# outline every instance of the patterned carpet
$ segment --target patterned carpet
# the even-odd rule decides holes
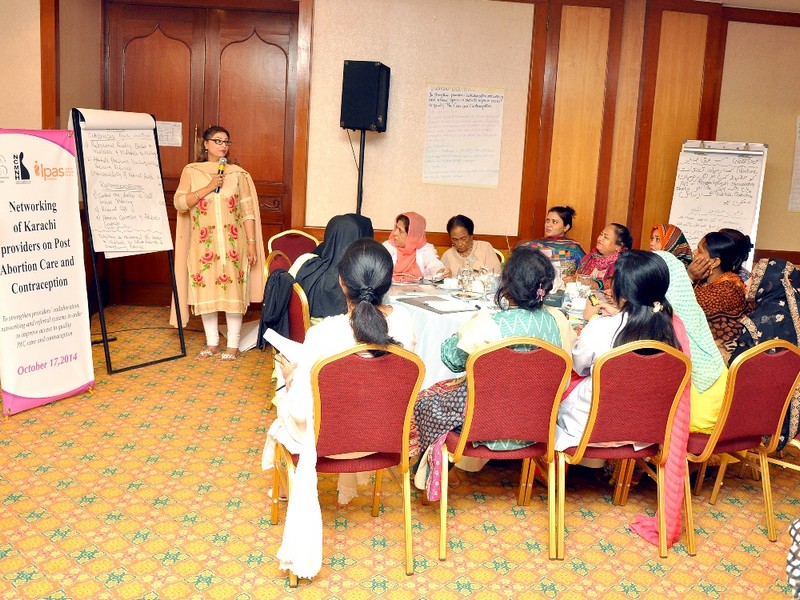
[[[274,558],[284,526],[270,524],[268,491],[271,480],[259,468],[266,429],[275,415],[267,410],[272,365],[268,354],[252,350],[232,364],[194,358],[204,344],[198,320],[191,320],[187,334],[188,357],[108,376],[101,344],[93,347],[97,383],[94,392],[18,414],[0,424],[0,446],[4,458],[0,478],[0,597],[57,599],[276,598],[292,595],[303,598],[577,598],[598,597],[749,598],[782,597],[790,593],[784,572],[790,520],[800,513],[797,475],[772,468],[779,542],[767,541],[759,482],[737,478],[738,468],[730,469],[716,507],[708,505],[709,481],[694,503],[699,555],[687,557],[684,538],[661,560],[656,549],[631,532],[628,523],[641,511],[653,511],[655,486],[644,479],[625,507],[611,506],[611,488],[596,480],[593,471],[576,469],[568,474],[566,561],[547,560],[547,491],[539,485],[530,508],[514,504],[519,463],[490,465],[478,474],[461,473],[450,495],[448,561],[437,561],[438,508],[413,502],[414,576],[404,575],[401,495],[392,478],[385,478],[382,515],[370,517],[368,490],[346,507],[336,506],[335,477],[320,477],[325,538],[323,571],[293,591]],[[177,353],[177,333],[166,326],[167,309],[114,306],[106,311],[115,368]]]

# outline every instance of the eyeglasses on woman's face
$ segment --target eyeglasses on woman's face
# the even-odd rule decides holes
[[[219,138],[212,138],[207,141],[213,142],[218,145],[220,145],[231,146],[232,142],[229,140],[227,140]]]

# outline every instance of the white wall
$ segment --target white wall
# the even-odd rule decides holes
[[[60,110],[60,126],[66,129],[71,108],[102,108],[103,70],[103,29],[101,7],[101,0],[70,0],[60,3],[59,12]]]
[[[41,112],[42,108],[41,83],[40,14],[38,0],[0,0],[0,54],[3,66],[0,70],[0,88],[4,91],[3,100],[0,104],[0,128],[13,128],[40,129],[42,125]]]
[[[717,140],[767,143],[768,149],[761,209],[756,244],[760,249],[800,251],[800,212],[788,212],[788,204],[798,119],[800,112],[800,28],[743,23],[731,23],[728,30],[717,133]]]
[[[478,234],[516,234],[517,228],[534,10],[532,4],[476,0],[314,0],[306,222],[307,226],[324,226],[332,215],[356,210],[357,170],[352,151],[358,156],[360,132],[352,132],[352,149],[347,132],[339,127],[343,60],[376,60],[392,68],[386,133],[367,132],[364,166],[364,190],[363,213],[372,218],[375,228],[390,229],[398,212],[413,210],[427,217],[429,231],[444,231],[447,218],[459,212],[474,218]],[[499,186],[491,189],[422,184],[427,88],[432,84],[503,89],[505,93]]]

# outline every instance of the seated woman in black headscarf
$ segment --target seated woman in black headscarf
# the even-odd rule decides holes
[[[311,318],[318,318],[344,314],[347,310],[345,298],[338,281],[338,267],[340,260],[348,246],[354,241],[363,237],[369,237],[368,232],[372,230],[371,221],[366,217],[349,214],[335,216],[327,223],[323,243],[312,253],[301,255],[289,270],[303,289],[308,299]]]

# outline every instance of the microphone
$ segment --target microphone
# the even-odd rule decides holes
[[[218,175],[222,175],[224,171],[227,160],[225,157],[221,157],[218,162],[218,169],[217,173]],[[215,193],[219,193],[220,191],[220,186],[219,186],[215,189]]]

